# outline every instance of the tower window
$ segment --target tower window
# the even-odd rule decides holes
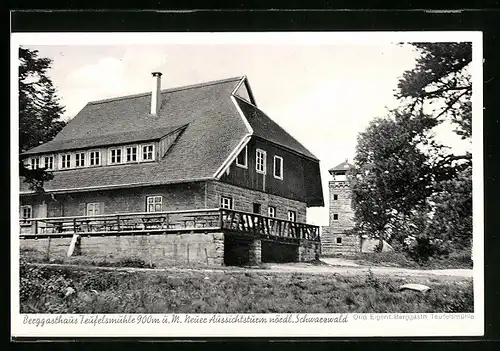
[[[333,200],[338,200],[338,194],[334,194],[333,196]]]
[[[338,214],[333,214],[333,220],[338,220]]]
[[[336,244],[341,245],[342,243],[342,237],[337,237],[336,240]]]

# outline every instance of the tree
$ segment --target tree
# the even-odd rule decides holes
[[[64,108],[60,103],[51,79],[47,75],[47,71],[51,68],[52,59],[39,57],[38,51],[19,47],[19,58],[20,62],[19,71],[19,151],[21,153],[41,144],[51,140],[66,124],[61,119],[64,112]],[[52,174],[43,169],[33,170],[26,168],[23,162],[19,162],[19,166],[20,174],[33,190],[43,193],[43,183],[48,180],[52,179]]]
[[[449,152],[449,148],[438,143],[433,137],[432,129],[447,120],[456,126],[455,132],[463,139],[470,140],[472,135],[471,93],[472,89],[470,73],[467,69],[472,57],[471,43],[414,43],[414,47],[420,54],[413,69],[403,73],[395,95],[401,103],[396,110],[390,111],[386,117],[375,119],[358,138],[353,175],[353,205],[357,230],[366,231],[382,240],[387,239],[403,242],[405,237],[416,236],[423,242],[430,243],[435,238],[445,239],[461,246],[470,241],[472,230],[471,154],[455,155]]]
[[[379,238],[381,245],[383,240],[396,237],[398,224],[402,220],[412,215],[415,208],[425,206],[425,200],[430,195],[432,178],[426,156],[419,147],[421,140],[420,136],[435,124],[432,118],[413,120],[401,123],[402,117],[393,111],[393,116],[374,119],[365,131],[358,136],[354,168],[351,172],[354,210],[357,221],[358,230]]]
[[[447,116],[457,126],[456,133],[466,139],[472,137],[472,127],[471,100],[472,86],[471,77],[468,67],[472,60],[472,46],[470,42],[463,43],[415,43],[411,44],[420,52],[414,69],[404,72],[398,83],[398,90],[395,96],[402,101],[407,98],[411,111],[425,106],[438,105],[433,111],[434,118],[441,121]]]

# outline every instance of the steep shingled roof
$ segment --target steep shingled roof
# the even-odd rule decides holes
[[[254,135],[290,149],[308,157],[317,160],[317,158],[299,142],[263,112],[255,106],[237,97],[237,103],[243,112],[254,132]]]
[[[185,128],[167,154],[157,162],[74,169],[53,172],[54,178],[44,184],[46,192],[85,189],[100,189],[124,186],[177,183],[207,179],[214,179],[215,175],[230,157],[235,157],[234,151],[250,133],[247,124],[251,125],[255,135],[291,149],[296,152],[316,160],[310,152],[255,106],[236,97],[238,108],[231,98],[234,90],[245,77],[237,77],[161,91],[160,109],[157,115],[149,115],[151,93],[139,94],[91,102],[86,105],[63,129],[52,141],[27,151],[24,155],[108,145],[118,142],[123,143],[157,139],[180,128]],[[30,192],[26,183],[21,182],[21,192]],[[240,115],[238,107],[243,111],[244,116]]]

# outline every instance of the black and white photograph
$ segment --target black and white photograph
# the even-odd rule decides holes
[[[13,33],[11,45],[11,107],[12,329],[20,336],[108,336],[434,336],[481,335],[483,331],[482,49],[480,32],[423,32],[211,33]]]

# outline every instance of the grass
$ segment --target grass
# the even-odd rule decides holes
[[[412,259],[404,253],[394,251],[392,252],[368,253],[360,253],[356,255],[342,257],[344,258],[356,261],[360,264],[367,265],[371,265],[395,267],[418,269],[469,269],[473,268],[473,264],[470,258],[470,251],[464,251],[451,253],[448,257],[438,258],[431,257],[428,261],[420,263]]]
[[[424,278],[380,278],[371,274],[346,277],[338,275],[310,275],[302,273],[275,273],[263,271],[224,270],[204,271],[200,270],[140,271],[118,271],[111,268],[90,269],[76,266],[53,267],[49,266],[39,267],[23,262],[20,271],[20,287],[21,313],[250,313],[368,313],[400,312],[405,313],[473,312],[473,289],[471,280],[455,281],[442,281]],[[399,291],[399,285],[410,283],[424,283],[432,288],[425,294],[412,291]],[[77,292],[67,297],[64,296],[69,286]]]
[[[156,267],[154,263],[150,264],[139,258],[135,257],[129,257],[116,260],[109,260],[105,258],[76,256],[55,258],[48,259],[46,254],[38,250],[30,248],[22,248],[19,255],[28,262],[37,263],[69,264],[102,267],[122,267],[145,268],[154,268]]]

